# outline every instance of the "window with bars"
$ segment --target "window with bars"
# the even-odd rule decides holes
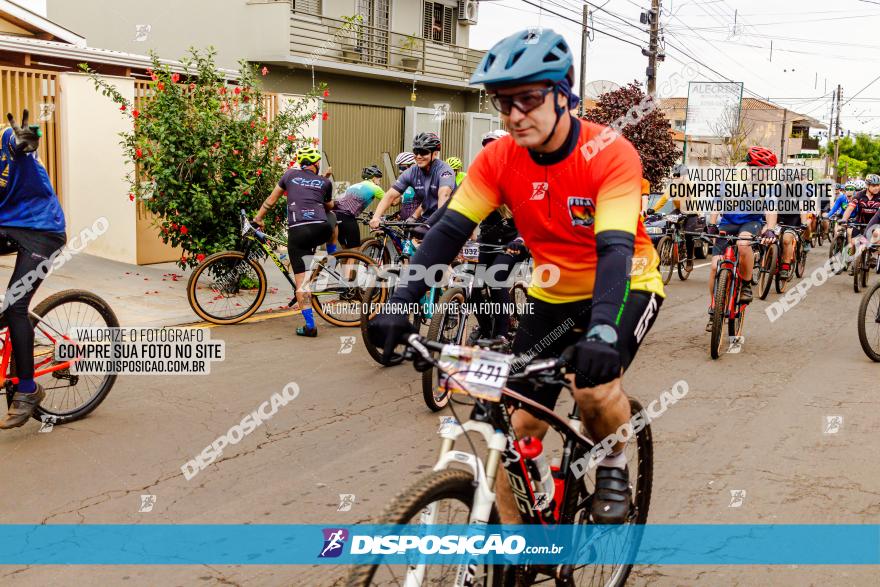
[[[424,38],[438,43],[449,44],[455,44],[455,38],[456,25],[455,16],[456,8],[439,2],[424,1],[424,23],[423,34]]]
[[[362,58],[373,63],[387,64],[389,49],[389,34],[391,11],[391,0],[358,0],[356,6],[358,15],[363,16],[363,23],[367,26],[362,29],[357,45],[362,48]]]
[[[322,0],[291,0],[293,11],[317,15],[322,15]]]

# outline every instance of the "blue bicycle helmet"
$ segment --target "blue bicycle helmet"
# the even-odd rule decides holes
[[[514,34],[499,42],[486,53],[469,81],[471,85],[483,84],[489,86],[517,85],[542,81],[548,81],[556,84],[573,74],[573,56],[567,43],[562,36],[551,29],[527,29]]]

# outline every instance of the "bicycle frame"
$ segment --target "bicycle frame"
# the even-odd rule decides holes
[[[724,254],[722,258],[719,262],[715,277],[715,283],[713,290],[717,287],[720,275],[722,270],[730,270],[733,277],[728,286],[728,307],[724,309],[727,320],[733,320],[737,317],[740,310],[744,313],[748,305],[741,305],[738,303],[741,284],[743,280],[738,271],[739,267],[739,258],[737,241],[740,237],[732,237],[728,239]],[[714,305],[714,294],[710,303]],[[716,307],[714,311],[719,311]]]
[[[251,254],[254,249],[258,251],[259,256],[264,255],[271,259],[293,289],[294,295],[288,306],[293,306],[296,301],[295,295],[297,290],[296,283],[287,267],[281,260],[275,250],[275,246],[286,246],[287,242],[255,229],[251,225],[243,209],[241,215],[243,225],[242,236],[244,240],[242,251],[246,259],[251,258]],[[324,265],[330,275],[341,282],[346,282],[345,278],[330,265]],[[320,295],[320,292],[312,292],[312,295]],[[314,265],[306,271],[310,272],[314,267]],[[320,263],[325,261],[321,259]]]
[[[52,365],[54,354],[54,347],[61,340],[72,341],[70,337],[62,333],[55,332],[51,327],[45,324],[40,316],[30,311],[30,317],[36,320],[35,329],[53,343],[53,352],[48,353],[45,358],[38,360],[35,356],[34,371],[34,378],[68,369],[76,362],[75,360],[62,362]],[[7,325],[0,329],[0,344],[2,348],[0,356],[0,386],[19,383],[19,377],[8,377],[12,357],[11,334]],[[69,378],[78,376],[68,374]],[[61,374],[58,378],[66,378]],[[39,325],[44,325],[43,329]],[[51,366],[42,368],[47,365]]]

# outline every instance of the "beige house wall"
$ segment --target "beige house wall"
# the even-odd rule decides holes
[[[205,48],[213,45],[218,51],[217,64],[221,67],[237,70],[240,59],[256,55],[286,56],[289,52],[290,34],[290,2],[250,3],[245,0],[153,0],[146,2],[138,2],[103,0],[48,0],[48,18],[56,23],[87,37],[89,46],[107,48],[142,55],[155,51],[165,59],[179,59],[187,54],[190,47]],[[141,42],[135,41],[136,25],[152,25],[148,40]]]
[[[119,144],[119,133],[129,130],[128,118],[118,115],[118,107],[107,97],[96,91],[92,82],[86,75],[75,73],[61,73],[60,78],[60,121],[63,140],[61,154],[65,172],[62,179],[65,196],[63,204],[69,238],[79,234],[84,228],[92,226],[99,217],[107,217],[110,228],[99,238],[89,244],[85,251],[98,256],[129,263],[137,263],[135,204],[129,200],[126,175],[133,172],[133,166],[125,162],[122,148]],[[108,78],[126,99],[131,101],[134,97],[134,83],[132,78]]]

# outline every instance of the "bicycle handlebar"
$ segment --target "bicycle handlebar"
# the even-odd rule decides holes
[[[514,357],[512,362],[525,364],[520,373],[509,375],[507,380],[519,381],[529,379],[536,375],[560,375],[566,364],[562,358],[536,358],[531,355],[508,355]],[[432,353],[441,353],[447,344],[430,340],[418,334],[410,334],[405,341],[407,349],[404,353],[404,360],[412,360],[416,353],[431,364],[438,366],[439,361],[433,357]]]

